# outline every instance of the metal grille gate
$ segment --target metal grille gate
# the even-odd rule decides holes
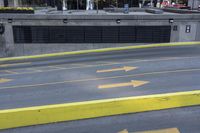
[[[171,28],[170,26],[13,26],[14,39],[15,43],[151,43],[166,42],[170,42]]]

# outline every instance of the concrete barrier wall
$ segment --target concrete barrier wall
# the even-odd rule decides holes
[[[192,41],[197,41],[196,35],[197,33],[198,27],[199,29],[198,25],[198,22],[194,23],[196,22],[183,22],[180,24],[179,39],[178,41],[181,42],[181,41],[185,42]],[[187,30],[188,27],[188,32]]]
[[[95,49],[108,47],[112,47],[134,45],[138,45],[136,44],[101,44],[103,43],[97,44],[90,44],[86,43],[82,44],[41,44],[16,44],[14,43],[12,26],[28,25],[29,26],[88,26],[157,26],[168,25],[172,27],[170,41],[172,42],[195,41],[199,40],[200,30],[200,15],[196,14],[180,14],[182,15],[177,14],[153,15],[154,14],[148,15],[137,15],[131,14],[127,15],[121,14],[115,15],[111,13],[110,15],[66,15],[16,15],[12,14],[8,15],[4,15],[0,14],[1,21],[5,26],[5,31],[4,35],[0,36],[0,40],[1,44],[0,47],[1,52],[0,56],[14,56],[29,55],[47,53],[55,52],[70,51],[86,49]],[[185,29],[187,25],[191,25],[190,33],[185,33]],[[117,18],[121,20],[121,23],[116,23]],[[174,20],[174,23],[169,23],[170,18]],[[63,23],[63,19],[67,19],[67,23]],[[12,19],[12,22],[7,21]]]

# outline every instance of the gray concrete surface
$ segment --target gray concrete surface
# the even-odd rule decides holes
[[[15,56],[26,55],[39,54],[52,52],[69,51],[74,50],[89,49],[107,47],[115,47],[120,45],[127,45],[125,44],[83,44],[79,45],[75,44],[47,44],[43,43],[37,44],[15,44],[14,42],[13,35],[12,26],[21,26],[19,25],[26,26],[60,26],[171,26],[172,28],[171,33],[170,42],[197,41],[198,41],[200,37],[200,32],[199,28],[200,22],[200,14],[181,14],[164,12],[164,14],[158,15],[159,14],[154,14],[143,12],[132,12],[128,14],[125,14],[118,12],[117,13],[101,11],[97,15],[95,11],[86,12],[88,11],[67,11],[61,12],[53,11],[46,13],[46,11],[42,11],[38,12],[36,10],[36,14],[23,14],[25,15],[17,14],[0,14],[1,23],[5,24],[6,31],[3,36],[0,36],[0,41],[4,40],[4,48],[3,55],[6,56]],[[191,27],[190,33],[186,33],[185,30],[187,25],[190,25]],[[121,19],[121,24],[116,23],[116,19]],[[63,19],[68,19],[68,23],[63,23]],[[169,19],[174,19],[174,23],[169,23]],[[13,19],[12,23],[8,23],[8,19]],[[173,30],[175,26],[177,26],[177,30]],[[137,44],[131,43],[130,45],[135,45]]]
[[[2,0],[0,2],[0,6],[4,6],[4,1]]]
[[[0,78],[11,79],[13,80],[10,82],[0,84],[0,109],[4,109],[22,107],[70,102],[85,101],[109,98],[133,96],[153,94],[166,93],[184,91],[197,90],[199,89],[200,69],[200,60],[199,55],[200,47],[196,46],[194,47],[164,48],[133,51],[128,51],[125,53],[106,54],[93,56],[89,55],[82,57],[70,57],[65,59],[33,62],[28,61],[20,67],[20,64],[12,64],[9,70],[9,65],[4,67],[0,66],[1,72]],[[99,85],[111,84],[118,83],[129,82],[132,80],[138,80],[149,81],[150,83],[140,87],[133,88],[132,86],[115,88],[103,89],[98,88]],[[96,73],[97,70],[103,70],[122,67],[125,66],[129,66],[138,67],[138,69],[128,72],[120,71],[104,73]]]
[[[200,86],[199,82],[200,76],[200,46],[188,46],[186,47],[160,48],[147,49],[98,54],[92,54],[81,56],[65,57],[58,59],[39,61],[30,61],[22,62],[25,64],[8,64],[5,66],[0,65],[0,78],[12,79],[12,81],[5,83],[0,83],[0,109],[4,109],[42,105],[73,102],[122,97],[155,94],[175,92],[185,91],[198,90]],[[126,129],[130,132],[150,130],[175,127],[179,129],[181,133],[199,133],[200,129],[200,107],[198,106],[173,109],[166,110],[115,116],[84,120],[59,123],[28,127],[24,128],[19,128],[1,131],[3,133],[52,133],[56,132],[61,133],[100,133],[104,132],[109,133],[116,133],[125,129]],[[99,89],[98,85],[128,82],[131,80],[141,80],[150,81],[150,83],[139,87],[133,88],[133,86],[104,89]],[[103,70],[122,67],[125,66],[131,66],[138,67],[138,69],[127,72],[119,71],[104,73],[96,73],[97,70]]]

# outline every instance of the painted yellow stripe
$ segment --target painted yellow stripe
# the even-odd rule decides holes
[[[2,71],[10,74],[18,74],[18,72],[16,72],[8,70],[6,70]]]
[[[1,57],[0,62],[12,61],[16,61],[30,59],[49,58],[47,57],[56,57],[70,55],[77,55],[93,53],[111,52],[114,51],[129,50],[134,49],[144,49],[149,48],[162,47],[166,47],[181,46],[198,45],[200,45],[200,42],[178,42],[176,43],[168,43],[154,44],[142,45],[138,45],[122,47],[107,48],[101,49],[84,50],[79,51],[65,52],[58,53],[46,54],[39,55],[27,56],[16,57],[6,58],[2,58]]]
[[[197,105],[200,105],[200,90],[196,91],[192,91],[162,94],[151,95],[131,97],[111,99],[98,100],[92,101],[81,102],[62,104],[42,106],[6,110],[0,110],[0,129],[5,129],[33,125],[51,123],[56,122],[76,120],[106,116],[116,115],[121,114],[141,112],[173,108]]]
[[[12,81],[12,79],[10,79],[0,78],[0,83],[4,83]]]
[[[180,131],[176,128],[169,128],[165,129],[161,129],[157,130],[146,131],[138,132],[133,132],[136,133],[180,133]]]

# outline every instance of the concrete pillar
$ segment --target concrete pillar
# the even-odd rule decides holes
[[[14,42],[13,33],[12,24],[8,23],[6,24],[5,25],[5,31],[4,35],[6,35],[3,40],[5,40],[5,45],[6,43],[5,48],[5,52],[6,56],[14,56],[14,48],[15,50],[14,46]]]
[[[14,7],[18,7],[19,5],[19,0],[14,0]]]
[[[197,30],[196,37],[196,41],[200,41],[200,30]],[[197,29],[200,29],[200,21],[197,25]]]
[[[8,0],[8,5],[11,7],[18,7],[19,5],[19,0]]]
[[[2,0],[0,0],[0,6],[3,7],[4,5],[4,1]]]

